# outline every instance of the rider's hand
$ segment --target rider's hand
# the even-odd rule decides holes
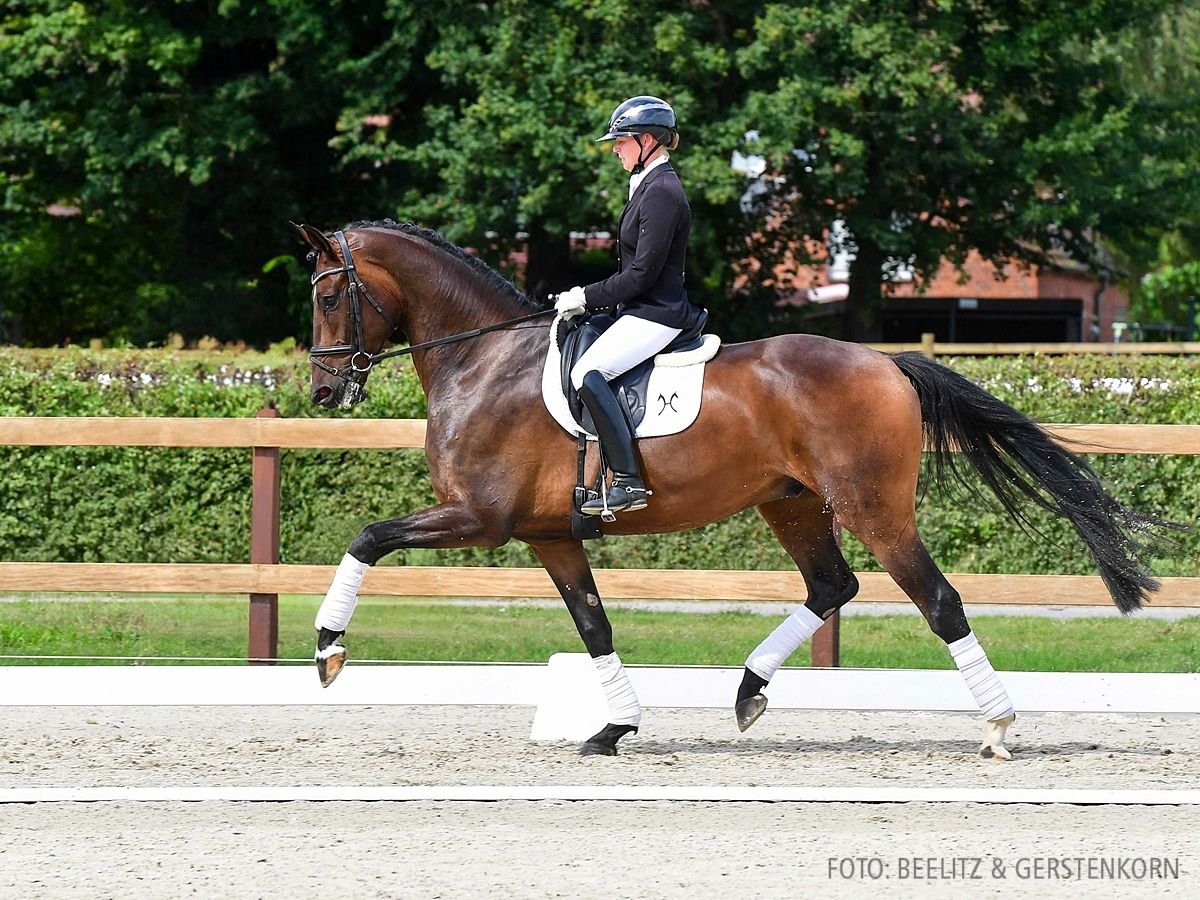
[[[558,295],[555,304],[555,308],[560,317],[567,319],[583,314],[586,310],[586,298],[584,288],[577,286]]]

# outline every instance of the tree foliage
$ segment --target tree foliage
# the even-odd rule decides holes
[[[0,321],[9,339],[36,344],[101,337],[146,343],[176,332],[261,343],[307,332],[307,285],[288,219],[332,227],[357,219],[414,218],[506,265],[518,246],[529,249],[522,286],[538,297],[587,276],[566,241],[569,232],[611,230],[626,193],[624,172],[594,140],[617,102],[635,92],[665,95],[680,113],[684,143],[675,155],[695,212],[688,287],[732,338],[778,329],[771,291],[746,278],[742,260],[800,253],[841,218],[855,244],[850,331],[868,335],[881,273],[910,265],[920,272],[976,249],[989,258],[1039,261],[1059,252],[1098,266],[1114,248],[1132,275],[1151,270],[1165,235],[1196,245],[1198,133],[1197,16],[1187,4],[1157,0],[867,2],[851,0],[805,7],[759,0],[644,0],[445,0],[437,5],[385,0],[336,5],[308,0],[143,0],[13,0],[0,14]],[[758,185],[729,167],[733,151],[763,156],[770,169]]]
[[[759,135],[749,148],[767,157],[774,177],[763,203],[778,223],[766,237],[770,248],[795,248],[804,236],[818,235],[835,217],[844,221],[856,256],[851,273],[850,333],[869,335],[881,280],[905,266],[929,274],[943,259],[961,265],[970,249],[999,265],[1008,260],[1048,264],[1058,252],[1095,267],[1104,264],[1103,240],[1129,247],[1177,219],[1182,198],[1197,199],[1188,168],[1196,156],[1183,139],[1195,133],[1195,94],[1169,102],[1140,93],[1122,79],[1122,40],[1170,6],[1158,0],[1006,3],[977,2],[879,3],[853,1],[798,9],[788,4],[770,4],[757,22],[756,39],[739,57],[752,82],[743,111],[744,122]]]
[[[1139,308],[1142,315],[1152,324],[1165,323],[1182,323],[1182,336],[1188,340],[1194,340],[1197,332],[1197,304],[1200,300],[1200,260],[1195,260],[1178,266],[1167,266],[1145,277],[1140,286]]]
[[[295,253],[286,224],[289,218],[332,220],[379,200],[377,185],[360,176],[352,156],[331,145],[340,128],[351,129],[359,85],[388,90],[407,74],[423,24],[406,3],[366,2],[345,10],[308,0],[263,4],[226,0],[217,3],[171,2],[85,4],[68,0],[27,0],[7,6],[0,38],[0,175],[4,182],[3,302],[19,337],[34,344],[109,335],[139,342],[164,338],[169,330],[260,342],[296,331],[296,284],[287,267],[263,268],[274,258]],[[413,99],[394,89],[391,102],[403,105]]]

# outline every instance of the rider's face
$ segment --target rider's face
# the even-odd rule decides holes
[[[632,172],[637,163],[639,155],[643,150],[639,143],[643,136],[621,136],[616,138],[614,142],[613,151],[619,158],[625,171]]]

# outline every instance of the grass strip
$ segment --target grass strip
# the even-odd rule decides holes
[[[162,599],[26,599],[0,603],[0,656],[163,657],[242,659],[246,655],[247,600],[234,597],[204,598],[188,597]],[[565,610],[516,604],[502,606],[460,605],[366,597],[359,605],[346,641],[353,659],[495,662],[543,662],[555,652],[582,652],[582,645]],[[1013,616],[977,616],[971,623],[997,669],[1025,671],[1200,672],[1200,617],[1172,621],[1105,618],[1065,619]],[[700,613],[611,608],[616,649],[628,664],[738,666],[780,619],[746,612]],[[945,647],[916,615],[846,616],[841,625],[841,662],[846,667],[941,669],[953,667]],[[314,635],[311,623],[320,598],[284,596],[279,603],[280,658],[311,659]],[[99,660],[0,660],[0,664],[96,664]],[[789,662],[802,667],[810,662],[806,645]]]

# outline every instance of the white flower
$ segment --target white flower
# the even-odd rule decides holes
[[[1131,395],[1133,390],[1133,383],[1131,379],[1127,378],[1120,378],[1106,377],[1093,380],[1092,384],[1093,388],[1103,389],[1110,393],[1127,397]]]

